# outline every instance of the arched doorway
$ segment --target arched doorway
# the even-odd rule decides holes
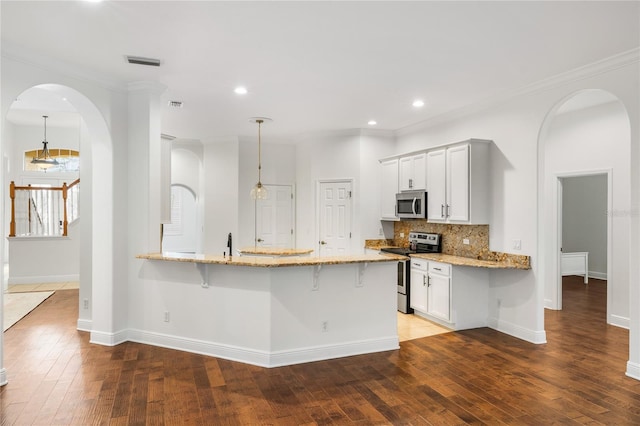
[[[91,99],[79,91],[71,87],[58,84],[41,84],[29,87],[18,88],[8,83],[3,96],[3,107],[2,116],[5,121],[10,104],[6,99],[15,99],[32,87],[63,99],[82,117],[90,142],[85,150],[85,162],[80,176],[83,183],[81,198],[83,206],[83,218],[80,243],[87,255],[80,259],[81,278],[80,287],[78,329],[95,333],[97,330],[111,332],[113,327],[113,260],[114,244],[113,219],[114,215],[113,146],[110,131],[102,113]],[[8,138],[3,133],[1,152],[7,153]],[[3,175],[2,192],[5,200],[8,183],[4,182],[5,175]],[[2,223],[0,230],[6,235],[6,224]],[[81,302],[85,300],[90,301],[85,305]],[[4,260],[4,246],[1,253]],[[4,378],[0,377],[0,385]]]
[[[620,100],[609,92],[594,89],[580,91],[560,101],[547,115],[540,132],[538,148],[539,249],[540,279],[544,286],[545,307],[549,309],[562,309],[561,287],[561,197],[563,180],[571,177],[607,175],[609,192],[607,206],[592,206],[607,217],[607,241],[600,242],[607,245],[607,323],[629,328],[629,271],[628,256],[630,240],[630,151],[631,137],[628,113]]]

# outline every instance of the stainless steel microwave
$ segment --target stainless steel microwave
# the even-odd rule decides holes
[[[403,219],[426,219],[427,203],[427,193],[424,191],[406,191],[396,194],[396,217]]]

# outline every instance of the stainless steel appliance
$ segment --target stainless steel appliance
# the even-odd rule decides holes
[[[407,191],[396,194],[396,217],[403,219],[426,219],[427,203],[427,193],[424,191]]]
[[[413,231],[409,233],[409,248],[382,248],[381,251],[384,252],[403,255],[407,256],[416,253],[440,253],[442,250],[442,239],[441,234],[427,233]],[[410,306],[410,260],[398,261],[397,270],[397,301],[398,311],[405,313],[412,313],[413,309]]]

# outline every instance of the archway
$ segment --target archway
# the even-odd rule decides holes
[[[608,215],[608,272],[607,323],[629,328],[629,269],[628,258],[630,239],[630,164],[629,160],[631,139],[629,117],[625,107],[617,97],[606,91],[593,89],[580,91],[565,98],[556,104],[548,114],[541,128],[538,143],[538,196],[539,280],[544,286],[545,309],[561,309],[560,285],[561,275],[560,271],[559,204],[558,198],[561,193],[560,180],[567,177],[606,174],[610,178],[609,203],[603,214]]]
[[[86,173],[80,172],[83,181],[84,205],[83,209],[84,220],[80,240],[81,247],[90,247],[90,255],[80,259],[81,269],[89,275],[88,279],[81,279],[80,290],[80,301],[88,300],[87,306],[80,306],[77,329],[91,332],[94,341],[94,333],[113,332],[113,268],[114,230],[113,219],[114,215],[113,145],[109,128],[101,112],[91,99],[76,89],[68,86],[51,83],[19,88],[8,85],[3,94],[3,107],[2,116],[5,121],[10,103],[6,99],[16,99],[20,94],[33,87],[44,90],[65,99],[81,116],[91,141],[86,164]],[[3,135],[2,152],[6,151],[7,138]],[[6,224],[2,223],[0,229],[6,236]],[[3,381],[0,376],[0,385]]]

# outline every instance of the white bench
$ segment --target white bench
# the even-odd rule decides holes
[[[588,282],[588,252],[574,252],[572,253],[562,253],[561,260],[561,270],[562,276],[575,275],[584,276],[584,283],[587,284]]]

